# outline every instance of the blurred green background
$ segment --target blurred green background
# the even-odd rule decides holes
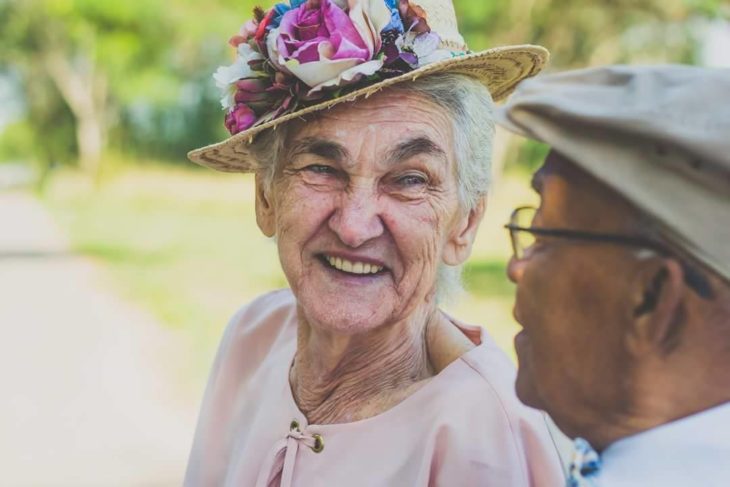
[[[285,286],[274,243],[261,235],[254,221],[252,177],[217,173],[189,164],[185,152],[227,137],[212,75],[215,68],[233,60],[227,41],[249,17],[256,2],[225,0],[0,0],[0,323],[4,338],[0,347],[0,379],[7,395],[0,404],[0,467],[9,485],[180,485],[197,407],[214,351],[227,320],[239,306],[266,291]],[[537,43],[551,49],[550,71],[605,64],[673,62],[730,67],[730,4],[725,0],[455,0],[462,31],[472,51],[505,44]],[[495,149],[494,186],[474,252],[465,270],[466,296],[446,308],[457,318],[486,326],[509,354],[516,327],[511,315],[513,287],[504,276],[510,245],[502,226],[515,206],[536,201],[527,184],[530,172],[541,162],[547,148],[499,133]],[[103,278],[89,278],[88,265]],[[51,237],[53,226],[64,238]],[[143,312],[138,315],[121,302]]]
[[[203,375],[227,317],[240,305],[259,293],[285,285],[273,244],[259,234],[253,218],[251,177],[218,174],[192,166],[185,158],[186,151],[226,137],[211,74],[218,65],[229,63],[232,53],[226,41],[249,16],[256,2],[239,0],[100,1],[96,0],[1,0],[0,5],[0,164],[32,168],[30,185],[71,238],[73,249],[96,260],[113,278],[117,291],[152,311],[165,326],[184,331],[197,345],[195,375]],[[462,31],[472,50],[513,43],[538,43],[552,50],[551,71],[608,63],[675,62],[698,64],[727,63],[730,6],[721,0],[594,1],[572,0],[455,1]],[[533,199],[524,182],[545,152],[544,147],[502,137],[495,163],[495,186],[487,219],[464,277],[469,294],[451,308],[461,318],[492,327],[507,349],[514,329],[510,314],[512,287],[503,276],[508,253],[507,237],[500,227],[514,205]]]

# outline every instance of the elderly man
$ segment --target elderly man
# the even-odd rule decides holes
[[[499,116],[503,125],[515,132],[550,145],[552,149],[541,169],[534,175],[533,185],[542,200],[539,209],[519,208],[509,224],[514,250],[507,274],[517,285],[515,316],[524,328],[515,340],[519,361],[516,391],[523,403],[546,410],[566,434],[576,438],[577,454],[571,467],[569,485],[624,486],[729,486],[730,482],[730,108],[730,70],[714,70],[680,66],[628,67],[618,66],[553,75],[525,82]]]

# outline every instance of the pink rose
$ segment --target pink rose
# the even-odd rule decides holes
[[[281,22],[278,43],[279,50],[288,59],[294,59],[302,63],[306,63],[320,60],[320,45],[329,59],[357,59],[363,62],[370,60],[372,54],[367,48],[359,33],[346,13],[339,7],[328,0],[308,0],[304,5],[285,14]]]
[[[245,104],[239,103],[227,113],[225,120],[225,126],[233,136],[234,135],[247,129],[254,125],[257,120],[257,116],[251,108]]]
[[[272,85],[271,80],[267,78],[247,78],[236,81],[236,91],[234,97],[235,104],[245,103],[255,111],[260,113],[266,110],[272,103],[274,97],[270,92]]]
[[[380,33],[391,21],[391,13],[383,0],[348,0],[346,10],[339,6],[345,0],[308,0],[304,4],[285,13],[278,28],[271,31],[269,35],[268,49],[273,63],[301,80],[315,91],[330,86],[340,86],[359,80],[363,76],[374,74],[383,65],[382,60],[373,59],[380,51],[382,44]]]

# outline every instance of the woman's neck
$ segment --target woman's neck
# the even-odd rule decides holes
[[[352,422],[374,416],[391,408],[412,394],[443,368],[473,346],[459,330],[436,309],[432,308],[415,313],[405,321],[381,327],[370,332],[352,336],[345,336],[323,331],[307,323],[300,314],[296,357],[290,375],[290,382],[295,400],[311,424],[326,424]]]

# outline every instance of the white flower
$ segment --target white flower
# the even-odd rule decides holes
[[[372,75],[378,72],[383,67],[383,60],[378,59],[355,65],[343,71],[340,71],[342,65],[336,62],[330,61],[331,64],[327,65],[325,61],[318,62],[319,66],[330,78],[326,81],[322,82],[311,89],[307,94],[313,95],[325,88],[343,86],[356,82],[364,77]],[[308,63],[300,66],[300,68],[308,66],[315,63]],[[331,71],[327,68],[331,68]]]
[[[238,47],[237,52],[239,57],[247,62],[264,59],[264,56],[258,52],[253,50],[253,48],[247,43],[241,43]]]
[[[219,67],[213,76],[217,87],[222,92],[221,104],[224,110],[229,110],[235,106],[236,82],[245,78],[259,77],[264,74],[252,70],[249,64],[250,61],[263,59],[262,55],[254,51],[249,45],[244,43],[238,46],[238,56],[236,60],[232,65]]]
[[[396,40],[396,45],[400,51],[406,51],[414,53],[418,60],[418,67],[422,67],[426,65],[454,57],[450,50],[438,49],[441,40],[437,34],[432,32],[426,33],[417,33],[413,31],[408,31],[405,35],[399,36]]]
[[[454,54],[448,50],[440,49],[434,51],[429,54],[422,56],[418,56],[418,63],[419,67],[420,67],[440,61],[453,58]]]
[[[391,13],[384,0],[349,0],[349,16],[372,55],[374,55],[380,51],[382,44],[380,33],[391,22]]]

